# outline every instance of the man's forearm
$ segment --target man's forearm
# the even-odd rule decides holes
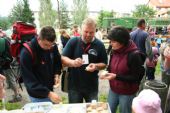
[[[74,62],[75,61],[67,57],[63,56],[61,57],[63,66],[69,67],[73,67]]]
[[[97,70],[101,70],[106,68],[106,64],[102,63],[96,63],[96,66]]]

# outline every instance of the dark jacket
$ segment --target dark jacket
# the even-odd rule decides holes
[[[60,74],[61,72],[62,65],[61,64],[61,57],[58,51],[58,49],[56,45],[55,45],[51,51],[44,50],[40,47],[36,38],[35,38],[31,40],[31,47],[34,54],[33,53],[34,58],[33,59],[29,51],[24,47],[21,51],[21,57],[20,59],[22,76],[27,90],[29,95],[36,98],[47,98],[49,92],[53,90],[54,80],[54,75],[56,74]]]
[[[138,55],[140,54],[132,54],[131,51],[132,52],[138,48],[136,46],[131,40],[128,45],[118,50],[113,51],[113,56],[112,54],[111,60],[109,66],[110,71],[111,73],[115,73],[117,75],[115,79],[114,80],[110,80],[110,86],[113,91],[119,94],[128,95],[130,95],[136,93],[139,87],[140,81],[142,78],[144,74],[143,60],[142,62],[141,58],[142,57]]]
[[[134,31],[130,33],[131,37],[131,38],[134,42],[139,50],[144,53],[146,54],[146,51],[145,42],[148,36],[148,33],[143,30],[142,30],[138,28],[139,29],[137,29]]]

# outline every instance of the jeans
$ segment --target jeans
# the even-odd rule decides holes
[[[132,113],[131,104],[132,106],[132,101],[135,96],[135,94],[133,95],[124,95],[118,94],[114,92],[110,89],[109,91],[108,100],[109,105],[112,113],[116,113],[118,105],[119,105],[120,113]]]
[[[91,92],[83,91],[69,90],[68,93],[69,103],[83,103],[83,99],[85,99],[86,102],[91,102],[93,100],[98,100],[98,91]]]
[[[35,103],[36,102],[53,102],[48,98],[37,98],[29,96],[29,97],[31,101],[31,102]]]

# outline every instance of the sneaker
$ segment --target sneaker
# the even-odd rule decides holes
[[[19,94],[15,96],[14,94],[13,99],[8,101],[10,103],[20,102],[22,100],[22,96]]]

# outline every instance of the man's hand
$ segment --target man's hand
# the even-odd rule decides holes
[[[74,67],[78,67],[82,66],[84,62],[83,61],[81,58],[75,58],[77,59],[73,60],[73,62],[72,66]]]
[[[60,77],[57,73],[55,76],[54,82],[55,80],[54,88],[58,88],[60,85]]]
[[[86,71],[93,72],[96,70],[97,70],[97,68],[96,64],[92,63],[91,63],[86,67]]]
[[[48,96],[52,102],[56,103],[56,104],[61,102],[62,100],[57,94],[53,92],[49,92]]]

